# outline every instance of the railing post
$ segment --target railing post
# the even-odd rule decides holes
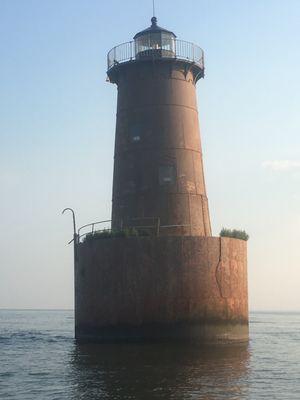
[[[156,231],[158,237],[160,233],[160,219],[158,216],[157,221],[157,233]]]

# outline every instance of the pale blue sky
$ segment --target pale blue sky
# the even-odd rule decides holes
[[[61,216],[61,209],[69,206],[77,210],[78,225],[110,217],[116,95],[116,87],[106,82],[106,53],[114,45],[130,40],[136,32],[149,25],[152,8],[151,1],[47,0],[0,0],[0,218],[1,224],[0,307],[31,308],[73,308],[73,281],[72,248],[65,245],[72,235],[71,216]],[[159,24],[175,32],[179,38],[197,43],[205,50],[206,77],[198,83],[198,99],[207,188],[213,231],[217,236],[222,226],[245,229],[250,234],[249,249],[249,288],[251,309],[300,309],[300,117],[299,113],[300,93],[300,2],[296,0],[232,0],[172,1],[156,1]]]

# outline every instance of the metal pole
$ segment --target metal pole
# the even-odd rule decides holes
[[[73,221],[73,233],[75,236],[76,232],[76,226],[75,213],[73,209],[71,208],[65,208],[62,212],[63,215],[65,212],[66,211],[70,211],[72,213]]]
[[[75,213],[73,209],[71,208],[65,208],[62,212],[63,215],[66,211],[70,211],[72,213],[73,223],[73,239],[74,245],[73,249],[74,253],[74,291],[75,299],[74,297],[75,315],[75,321],[77,320],[76,311],[77,313],[76,296],[76,287],[77,273],[78,267],[77,269],[78,261],[78,253],[79,235],[76,231],[76,224]],[[75,323],[75,338],[76,336],[76,321]]]
[[[66,211],[70,211],[72,213],[73,223],[73,232],[74,250],[74,267],[76,268],[77,259],[78,257],[77,246],[79,242],[79,234],[77,234],[76,228],[76,224],[75,213],[73,209],[71,208],[65,208],[62,212],[63,215]]]

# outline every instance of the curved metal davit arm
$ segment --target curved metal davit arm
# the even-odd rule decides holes
[[[71,208],[65,208],[62,212],[63,215],[66,211],[70,211],[72,213],[73,223],[73,233],[75,236],[77,232],[76,231],[76,224],[75,213],[73,209]]]

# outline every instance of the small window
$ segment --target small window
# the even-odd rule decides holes
[[[130,128],[129,137],[130,135],[130,140],[132,143],[136,143],[141,141],[141,138],[142,128],[140,124],[135,124]]]
[[[162,185],[174,184],[176,179],[175,167],[172,165],[164,165],[159,167],[159,184]]]

